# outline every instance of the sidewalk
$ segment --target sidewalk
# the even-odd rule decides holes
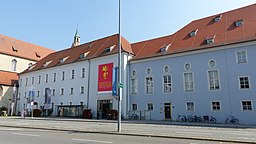
[[[32,118],[21,119],[20,117],[0,117],[0,126],[15,127],[25,128],[40,129],[50,130],[69,131],[81,132],[92,133],[98,133],[109,134],[122,135],[145,136],[169,138],[180,138],[201,140],[218,141],[224,142],[251,143],[256,143],[256,126],[238,125],[211,124],[205,123],[184,123],[168,121],[158,121],[126,120],[122,121],[122,132],[120,133],[117,132],[117,121],[101,120],[95,120],[67,118],[46,117]]]

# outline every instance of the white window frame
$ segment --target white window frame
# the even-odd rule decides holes
[[[138,111],[138,104],[136,103],[132,103],[131,106],[131,110],[134,111]],[[133,109],[133,105],[136,105],[136,110]]]
[[[247,50],[237,50],[239,51],[235,51],[236,55],[236,60],[237,64],[244,64],[248,63],[248,61]],[[242,56],[243,58],[241,60],[241,56],[242,55],[239,55],[237,54],[241,52],[244,52],[244,56]],[[239,61],[242,60],[243,60],[243,61]],[[244,60],[245,60],[246,61],[244,61]]]
[[[83,67],[81,69],[81,78],[85,78],[86,76],[86,69],[87,68]]]
[[[63,96],[65,92],[65,89],[64,88],[60,88],[60,95]],[[63,91],[62,92],[62,90],[63,90]]]
[[[80,87],[80,94],[85,94],[85,86],[81,86]],[[82,87],[83,87],[83,91],[82,92]]]
[[[148,102],[146,105],[147,111],[154,111],[154,103],[152,102]],[[152,109],[149,109],[149,104],[152,104]]]
[[[138,94],[138,78],[134,77],[132,78],[131,79],[131,94]],[[133,82],[134,82],[134,83],[133,84]]]
[[[150,95],[154,94],[154,77],[152,76],[146,76],[145,79],[145,94]],[[152,81],[148,84],[147,82],[147,78],[152,78]],[[150,90],[150,86],[151,88],[151,93]]]
[[[183,74],[183,78],[184,92],[191,92],[195,91],[195,85],[194,82],[195,84],[194,79],[194,73],[192,72],[184,72]],[[189,86],[190,84],[190,87],[192,82],[192,89],[190,88],[191,89],[186,89],[186,83],[187,83],[186,81],[185,74],[191,74],[192,78],[191,81],[188,81],[189,84],[190,82]]]
[[[56,82],[57,73],[53,73],[53,82]]]
[[[62,81],[66,80],[65,79],[65,71],[62,71],[61,78]]]
[[[254,111],[253,108],[253,101],[251,100],[241,100],[241,111],[244,112],[253,112]],[[243,104],[243,102],[251,102],[251,110],[248,110],[248,105],[246,110],[245,111]]]
[[[70,87],[70,95],[73,95],[74,93],[74,87]]]
[[[56,92],[56,90],[54,89],[52,89],[52,96],[55,96]]]
[[[72,69],[71,72],[71,79],[75,79],[75,69]]]
[[[219,69],[211,69],[207,71],[208,83],[208,90],[211,91],[219,91],[221,89],[220,78],[220,74]],[[212,81],[210,78],[210,72],[215,72],[213,71],[217,71],[218,77],[217,78],[219,79],[215,79],[215,74]],[[211,88],[211,82],[213,81],[214,88]],[[218,84],[219,88],[217,88],[217,84],[216,81],[218,81]]]
[[[211,101],[210,105],[211,103],[211,111],[214,112],[221,112],[221,101],[215,100],[217,101]],[[213,109],[213,105],[214,107],[213,103],[217,103],[218,101],[219,105],[219,110],[217,109]]]
[[[163,90],[162,88],[164,94],[168,94],[172,93],[172,75],[170,74],[163,74],[162,78],[162,82],[163,86],[162,84],[163,88],[162,86]],[[170,89],[170,91],[166,91],[166,87],[169,87]],[[165,81],[164,77],[167,76],[167,81],[165,84]],[[170,83],[169,81],[170,79]]]
[[[45,83],[48,83],[49,77],[49,75],[47,74],[45,74]]]
[[[186,108],[186,112],[195,112],[195,102],[193,101],[187,101],[185,104]],[[188,103],[193,103],[193,110],[189,110],[188,107]]]
[[[39,75],[38,78],[38,84],[42,83],[41,82],[41,75]]]
[[[250,90],[251,88],[251,84],[250,86],[251,81],[250,83],[250,77],[246,75],[244,76],[239,76],[238,79],[239,89],[242,90]],[[241,88],[241,83],[240,78],[246,78],[247,77],[248,78],[248,82],[249,88]],[[245,84],[244,83],[244,85],[245,85]]]

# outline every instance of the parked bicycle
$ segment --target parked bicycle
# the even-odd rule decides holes
[[[201,116],[193,115],[189,115],[187,118],[188,121],[191,122],[203,122],[203,118]]]
[[[226,119],[225,123],[228,124],[228,123],[231,124],[238,124],[239,122],[239,120],[232,115],[229,115]]]
[[[217,122],[216,118],[215,118],[212,116],[205,115],[204,117],[203,115],[203,121],[205,122],[216,123]]]
[[[177,122],[186,122],[187,120],[186,116],[184,115],[178,115],[178,117],[176,119]]]

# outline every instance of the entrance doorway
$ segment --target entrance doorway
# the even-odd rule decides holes
[[[165,119],[171,119],[171,103],[164,103],[164,107]]]
[[[97,103],[97,119],[106,119],[107,117],[106,115],[108,110],[112,109],[113,107],[112,100],[98,100]]]

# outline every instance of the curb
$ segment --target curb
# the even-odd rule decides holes
[[[132,136],[149,137],[166,138],[182,139],[195,140],[213,141],[218,142],[238,143],[245,143],[252,144],[256,144],[256,142],[254,141],[249,141],[235,140],[211,138],[195,137],[176,136],[166,136],[162,135],[146,134],[140,134],[130,133],[126,133],[120,132],[122,133],[116,132],[106,132],[94,131],[76,130],[68,129],[50,128],[35,127],[23,126],[16,126],[0,125],[0,127],[5,127],[18,128],[35,129],[47,130],[58,131],[78,132],[81,133],[90,133],[103,134],[120,135]]]

